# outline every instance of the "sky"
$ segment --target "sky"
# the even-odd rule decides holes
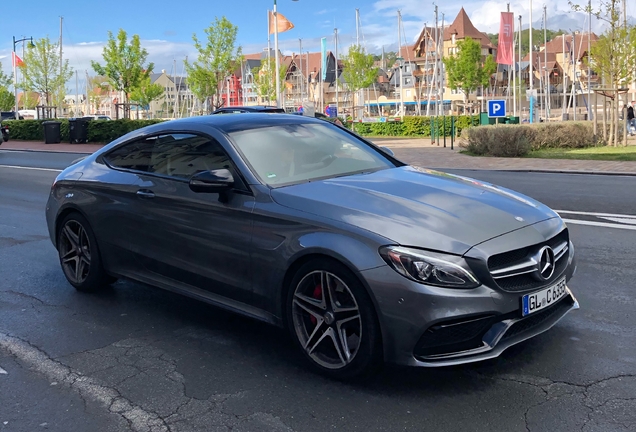
[[[82,81],[86,73],[93,75],[90,60],[101,61],[101,53],[109,31],[116,33],[121,28],[131,34],[139,34],[157,73],[164,69],[169,73],[183,74],[183,63],[186,56],[191,60],[197,56],[192,41],[193,32],[201,37],[216,17],[224,16],[238,27],[238,42],[245,53],[259,52],[267,47],[267,10],[273,8],[273,0],[189,0],[183,3],[172,0],[136,1],[112,0],[94,3],[75,0],[54,1],[46,0],[31,0],[27,2],[3,1],[0,34],[0,61],[4,70],[10,73],[11,65],[12,36],[19,40],[25,37],[58,39],[60,31],[60,16],[62,16],[63,53]],[[296,0],[278,0],[278,11],[294,24],[295,28],[279,35],[280,48],[285,54],[298,53],[300,38],[304,51],[319,52],[321,37],[328,37],[329,49],[335,49],[334,28],[338,29],[339,40],[338,51],[342,54],[356,39],[355,9],[360,9],[360,40],[369,52],[379,53],[384,46],[386,50],[395,50],[398,43],[398,25],[397,10],[401,11],[403,26],[401,33],[402,43],[414,43],[424,24],[435,25],[434,2],[425,0]],[[515,16],[521,15],[524,29],[529,24],[529,0],[496,1],[492,0],[446,0],[439,3],[439,21],[448,24],[454,19],[461,7],[465,8],[474,25],[481,31],[498,33],[500,11],[505,11],[508,3]],[[548,28],[587,31],[587,15],[572,12],[567,0],[553,0],[547,4]],[[533,21],[535,28],[541,28],[543,3],[535,0],[533,4]],[[631,22],[636,22],[636,1],[628,0],[628,15]],[[601,22],[592,17],[592,30],[599,33],[604,29]],[[19,55],[22,49],[21,43],[16,47]],[[599,0],[593,0],[591,5],[596,6]]]

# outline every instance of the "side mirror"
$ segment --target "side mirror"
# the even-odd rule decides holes
[[[393,157],[394,156],[394,152],[389,148],[384,146],[379,147],[386,153]]]
[[[189,186],[192,191],[200,193],[221,193],[229,191],[234,186],[234,180],[230,171],[226,169],[215,169],[217,170],[204,171],[195,175],[190,179]]]

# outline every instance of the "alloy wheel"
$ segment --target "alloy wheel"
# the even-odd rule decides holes
[[[91,263],[91,251],[90,244],[87,233],[83,226],[75,220],[68,220],[60,232],[61,236],[60,238],[59,251],[61,264],[66,275],[73,283],[80,284],[84,282],[88,276]]]
[[[298,284],[295,289],[292,302],[292,313],[294,328],[299,341],[309,357],[321,366],[330,369],[340,369],[351,363],[359,350],[362,338],[362,320],[356,299],[349,287],[335,274],[325,271],[313,271],[305,276]]]

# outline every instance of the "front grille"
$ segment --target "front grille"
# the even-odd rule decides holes
[[[427,329],[421,337],[416,345],[414,353],[416,356],[421,357],[468,350],[478,348],[483,345],[482,339],[484,335],[492,325],[494,321],[494,316],[484,316],[482,317],[474,318],[459,322],[447,322],[434,325]]]
[[[556,304],[540,312],[531,315],[513,324],[503,336],[502,340],[508,339],[537,327],[544,323],[549,319],[554,316],[560,315],[572,307],[573,303],[572,297],[568,295]]]
[[[497,285],[503,290],[510,292],[521,292],[536,289],[550,284],[556,281],[562,274],[567,266],[567,259],[568,255],[567,250],[556,262],[555,269],[552,277],[547,281],[542,281],[535,278],[532,272],[525,273],[508,276],[497,276],[492,272],[500,271],[529,262],[530,258],[538,252],[542,247],[547,245],[554,249],[569,244],[569,234],[567,229],[564,230],[545,242],[495,255],[491,256],[488,260],[488,267]]]

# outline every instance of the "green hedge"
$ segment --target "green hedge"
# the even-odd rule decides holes
[[[584,148],[605,144],[601,136],[593,134],[593,124],[589,122],[560,122],[556,123],[542,123],[515,125],[483,126],[468,129],[462,136],[463,140],[458,145],[474,155],[509,157],[518,157],[526,155],[531,151],[549,148]]]
[[[163,120],[131,120],[124,119],[111,121],[97,120],[90,120],[88,126],[88,141],[95,143],[107,143],[127,133],[143,127],[161,122]],[[37,141],[44,141],[43,127],[42,123],[47,120],[13,120],[2,122],[9,127],[11,138],[16,140]],[[68,119],[57,119],[61,123],[60,128],[62,142],[69,142],[69,124]]]
[[[363,123],[352,123],[352,129],[361,136],[413,136],[430,137],[432,128],[436,128],[438,136],[450,136],[452,131],[452,120],[451,116],[445,116],[436,118],[419,116],[405,116],[401,122]],[[455,121],[456,137],[465,129],[479,124],[479,116],[454,116]]]

